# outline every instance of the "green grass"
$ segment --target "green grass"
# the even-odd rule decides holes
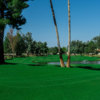
[[[24,57],[20,58],[14,58],[13,60],[9,60],[6,62],[10,62],[13,63],[11,62],[16,63],[36,63],[40,62],[38,63],[52,62],[59,62],[59,56],[57,55],[51,55],[47,56],[44,56],[40,57],[42,56],[36,57],[38,56],[33,57],[29,57],[23,58]],[[96,57],[82,56],[72,56],[71,59],[71,61],[81,61],[85,60],[92,61],[100,60],[100,57]],[[67,56],[65,55],[63,55],[64,61],[67,61]]]
[[[100,92],[100,65],[86,65],[88,64],[83,65],[79,64],[75,65],[72,65],[72,68],[60,68],[59,66],[42,64],[43,65],[36,64],[31,62],[44,62],[59,61],[59,60],[58,56],[50,56],[46,57],[33,57],[19,58],[15,58],[12,60],[5,61],[10,63],[4,65],[0,65],[0,100],[99,100],[100,98],[99,96]],[[87,60],[91,61],[95,60],[99,60],[99,58],[98,57],[74,56],[72,57],[72,61],[78,61]],[[64,60],[66,60],[66,58],[64,55]]]

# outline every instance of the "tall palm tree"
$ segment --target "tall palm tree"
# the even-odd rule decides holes
[[[61,51],[60,43],[58,31],[56,20],[54,11],[53,7],[52,0],[50,0],[50,3],[52,12],[54,23],[56,31],[57,39],[58,49],[59,53],[60,63],[61,67],[64,67],[65,66],[64,63]]]
[[[70,0],[68,0],[68,32],[69,36],[68,37],[68,54],[67,67],[70,67],[70,48],[71,36],[71,25],[70,12]]]

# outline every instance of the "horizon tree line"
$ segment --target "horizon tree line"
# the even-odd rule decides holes
[[[27,32],[26,34],[22,34],[19,32],[17,32],[14,36],[14,33],[10,31],[10,33],[9,31],[5,37],[4,42],[4,53],[15,53],[16,56],[22,56],[23,53],[26,53],[27,56],[33,55],[40,56],[47,55],[48,51],[48,47],[46,42],[39,42],[41,41],[38,42],[34,40],[33,41],[32,34],[31,32]]]
[[[18,31],[16,34],[11,31],[7,33],[4,40],[4,51],[5,55],[7,53],[9,54],[10,53],[14,54],[13,53],[15,54],[15,52],[17,56],[21,56],[24,52],[27,56],[30,56],[30,54],[37,56],[42,56],[53,55],[57,55],[59,54],[58,49],[59,48],[55,46],[51,47],[48,47],[48,46],[47,42],[42,42],[40,41],[38,42],[32,38],[32,33],[30,32],[25,33],[27,34],[23,34]],[[72,40],[70,44],[71,46],[70,51],[71,49],[71,55],[82,55],[97,54],[100,52],[100,36],[96,36],[94,37],[90,40],[85,42],[78,40]],[[63,54],[67,54],[68,50],[68,46],[66,47],[61,47],[61,53]]]

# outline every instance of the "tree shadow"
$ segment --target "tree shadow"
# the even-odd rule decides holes
[[[100,71],[100,68],[95,68],[91,66],[73,66],[75,67],[72,66],[71,68],[78,68],[90,70]]]
[[[41,64],[26,64],[29,66],[41,66]]]
[[[0,64],[1,65],[16,65],[18,63],[11,63],[5,62],[4,64]]]
[[[59,65],[53,65],[53,66],[61,68],[61,66]]]
[[[0,64],[1,65],[12,65],[23,64],[24,65],[24,63],[14,63],[6,62],[2,64]],[[37,64],[25,64],[25,65],[32,66],[40,66],[44,64],[35,63]]]
[[[15,65],[19,64],[31,66],[42,66],[47,64],[30,64],[18,63],[10,63],[6,62],[3,64],[0,65]]]
[[[26,65],[33,66],[41,66],[48,65],[48,63],[46,62],[32,62],[35,64],[28,64]]]

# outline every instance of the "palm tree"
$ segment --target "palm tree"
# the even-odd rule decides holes
[[[54,11],[53,7],[52,0],[50,0],[50,3],[52,12],[54,23],[56,31],[57,39],[58,49],[60,61],[61,68],[62,67],[66,66],[64,64],[64,63],[61,51],[60,44],[59,36],[58,31],[56,20]]]
[[[70,12],[70,0],[68,0],[68,32],[69,36],[68,37],[68,54],[67,67],[70,67],[70,48],[71,36],[71,25]]]

